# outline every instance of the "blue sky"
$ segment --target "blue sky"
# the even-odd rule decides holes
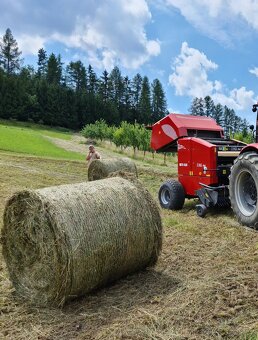
[[[256,55],[258,32],[258,1],[252,0],[127,0],[37,0],[1,0],[0,25],[0,36],[9,26],[22,51],[25,64],[35,64],[37,60],[37,50],[43,46],[48,53],[60,53],[64,62],[80,60],[87,66],[91,62],[97,74],[101,74],[104,69],[111,70],[115,65],[119,66],[123,74],[132,78],[137,72],[148,76],[151,81],[155,78],[160,79],[166,92],[168,107],[171,112],[187,113],[193,97],[203,97],[209,94],[216,103],[220,103],[234,109],[238,115],[254,124],[255,117],[251,110],[251,105],[258,100],[258,60]]]

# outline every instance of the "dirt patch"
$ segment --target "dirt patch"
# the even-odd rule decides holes
[[[86,146],[85,143],[85,138],[81,137],[77,135],[73,135],[71,140],[65,140],[57,138],[50,137],[48,136],[44,136],[45,138],[49,140],[57,146],[66,150],[69,151],[81,153],[86,155],[87,151],[88,151]]]

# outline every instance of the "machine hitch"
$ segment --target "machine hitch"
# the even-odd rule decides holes
[[[196,211],[198,216],[203,217],[205,216],[209,208],[214,207],[219,207],[221,208],[230,207],[230,203],[228,190],[228,186],[225,185],[213,187],[202,183],[199,183],[201,187],[201,189],[196,190],[196,193],[201,202],[201,204],[197,204],[196,207]]]

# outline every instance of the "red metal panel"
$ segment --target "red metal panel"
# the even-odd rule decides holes
[[[199,183],[203,183],[207,185],[216,184],[218,181],[216,170],[217,166],[217,153],[216,146],[201,139],[192,137],[193,138],[184,138],[179,141],[178,145],[180,145],[178,149],[178,179],[182,184],[185,190],[187,196],[196,196],[195,192],[201,187]]]
[[[157,150],[164,146],[169,144],[173,141],[178,139],[179,135],[178,129],[168,115],[161,120],[154,124],[152,127],[151,147],[155,150]]]
[[[192,170],[192,154],[191,150],[192,146],[192,138],[183,138],[178,141],[178,176],[189,176],[189,174]]]
[[[184,114],[175,114],[171,113],[153,125],[152,128],[151,146],[154,150],[158,150],[174,141],[175,141],[179,138],[188,136],[188,130],[198,130],[219,131],[223,136],[223,129],[218,125],[214,119],[208,117],[200,116],[195,116]]]
[[[169,114],[168,116],[178,129],[179,131],[179,135],[182,136],[186,136],[187,134],[187,129],[200,130],[219,131],[223,132],[223,129],[217,124],[215,120],[209,117],[203,116],[195,116],[187,114]]]

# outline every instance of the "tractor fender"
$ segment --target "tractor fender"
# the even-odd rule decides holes
[[[254,151],[254,152],[258,153],[258,143],[251,143],[253,144],[249,144],[246,146],[241,150],[240,154],[242,154],[246,152]]]

